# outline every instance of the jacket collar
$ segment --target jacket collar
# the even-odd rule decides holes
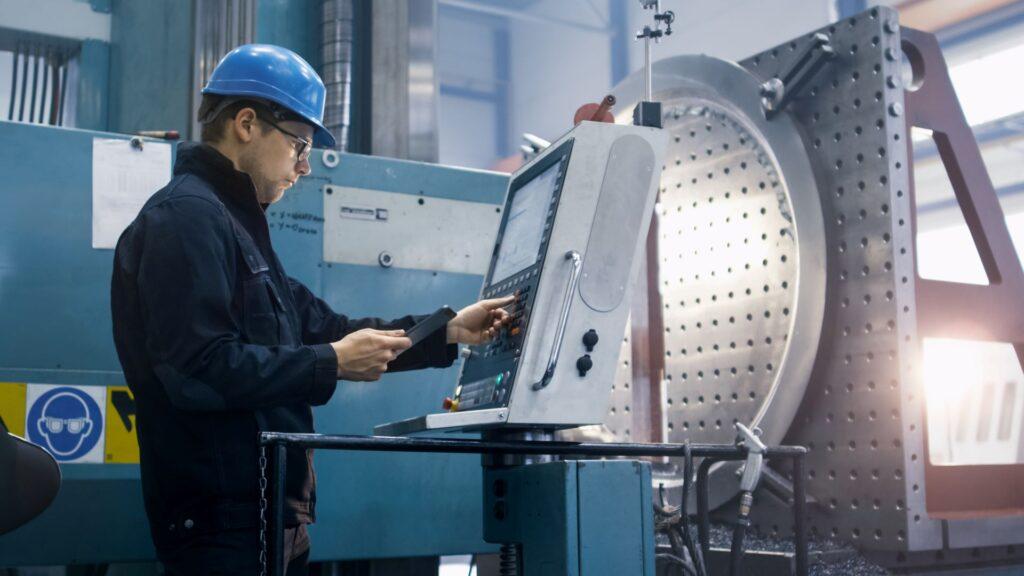
[[[210,145],[196,142],[183,142],[178,146],[173,175],[194,174],[209,183],[217,194],[225,201],[230,201],[245,210],[259,209],[260,213],[265,212],[267,206],[258,203],[255,188],[250,176],[246,173],[236,170],[232,161]]]

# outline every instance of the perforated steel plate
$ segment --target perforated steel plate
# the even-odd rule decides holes
[[[667,441],[733,442],[736,421],[762,428],[766,442],[779,443],[788,429],[809,379],[821,332],[825,289],[825,246],[822,213],[808,155],[792,120],[782,115],[769,122],[761,110],[758,81],[752,74],[731,63],[704,56],[681,56],[656,63],[657,99],[662,101],[664,127],[672,136],[663,171],[658,211],[659,251],[658,281],[663,308],[665,369],[662,399]],[[734,495],[738,484],[731,468],[713,471],[713,506]],[[633,102],[638,79],[631,79],[615,91],[622,101]],[[628,409],[628,405],[615,403],[613,413]]]
[[[820,504],[811,507],[811,531],[853,542],[859,547],[880,550],[928,549],[942,547],[939,523],[928,519],[924,510],[921,424],[923,408],[920,386],[913,285],[914,280],[910,205],[900,64],[900,34],[895,12],[877,8],[819,30],[828,35],[838,56],[809,85],[791,107],[791,114],[801,126],[819,179],[828,235],[829,274],[828,325],[816,372],[787,441],[809,447],[806,468],[808,491]],[[810,34],[745,60],[742,65],[764,80],[779,74],[809,41]],[[789,522],[762,515],[757,520],[767,529],[788,529]]]
[[[875,552],[882,563],[903,566],[1021,558],[1023,546],[1004,546],[958,550],[945,549],[943,520],[928,518],[924,495],[924,403],[916,313],[912,217],[904,90],[901,79],[901,34],[895,10],[876,7],[746,59],[734,83],[699,68],[700,57],[669,58],[654,65],[656,98],[664,103],[664,123],[673,133],[673,150],[663,173],[659,244],[665,339],[665,386],[649,393],[662,396],[667,440],[731,441],[733,420],[761,420],[768,441],[808,446],[806,473],[811,532],[841,539]],[[769,126],[796,126],[803,144],[766,134],[764,118],[752,106],[736,107],[736,99],[753,97],[751,86],[782,74],[818,32],[827,34],[837,55]],[[620,369],[607,426],[624,440],[641,424],[622,413],[638,396],[623,392],[632,372]],[[755,523],[766,533],[791,531],[790,515],[760,491],[753,510]],[[641,92],[639,74],[615,90],[624,111],[628,113]],[[786,163],[794,158],[809,159],[817,183],[798,184]],[[1006,543],[1008,537],[995,521],[979,521],[977,542]],[[721,475],[713,479],[715,503],[732,492],[735,480]],[[805,300],[824,305],[824,321],[807,323]],[[806,217],[824,226],[824,232],[809,240]],[[787,215],[794,220],[795,237],[784,233]],[[802,370],[789,371],[798,357]],[[813,372],[803,363],[815,357]],[[623,353],[624,362],[642,362]]]

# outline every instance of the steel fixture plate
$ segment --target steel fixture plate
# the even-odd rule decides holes
[[[665,374],[661,399],[666,441],[733,442],[735,421],[761,428],[767,443],[781,442],[793,419],[809,379],[821,333],[825,302],[825,233],[817,186],[807,151],[793,120],[784,114],[767,121],[761,107],[758,78],[738,65],[706,56],[681,56],[659,61],[654,68],[657,97],[663,105],[663,125],[671,137],[662,176],[657,214],[659,239],[658,282],[662,303]],[[735,494],[738,487],[734,466],[723,466],[713,472],[711,503],[717,506]],[[635,102],[642,92],[641,77],[632,77],[614,91],[620,102]],[[632,395],[617,395],[610,421],[629,411]],[[629,439],[620,425],[612,425],[622,439]],[[616,390],[628,387],[626,380],[616,383]]]

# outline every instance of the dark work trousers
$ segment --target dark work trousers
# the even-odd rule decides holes
[[[223,532],[198,535],[187,540],[173,550],[159,554],[167,576],[253,576],[259,574],[259,536],[257,530],[236,530]],[[306,525],[302,525],[286,528],[284,538],[284,553],[287,560],[286,576],[308,576],[309,540]],[[267,533],[268,548],[271,544],[271,535]],[[270,573],[269,563],[266,572]]]

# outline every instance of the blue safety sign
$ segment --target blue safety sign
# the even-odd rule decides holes
[[[30,384],[27,396],[26,431],[29,440],[48,450],[58,462],[103,462],[104,415],[106,387],[81,387],[52,385]]]

